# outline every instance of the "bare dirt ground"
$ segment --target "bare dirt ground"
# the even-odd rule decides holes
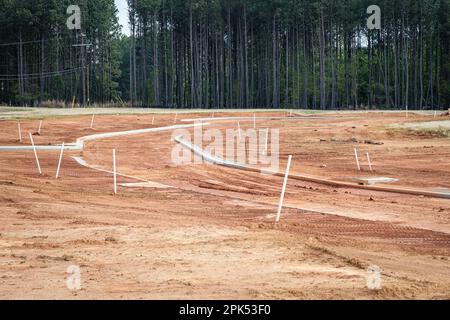
[[[170,159],[174,144],[171,131],[90,141],[82,152],[65,152],[63,160],[60,180],[54,179],[59,152],[39,152],[43,175],[37,175],[33,152],[0,152],[0,299],[373,299],[450,299],[450,200],[326,186],[292,179],[288,183],[281,224],[273,224],[283,178],[205,164],[175,166]],[[258,120],[257,128],[276,128],[280,130],[281,171],[285,166],[288,155],[293,155],[292,172],[345,181],[360,177],[380,176],[400,179],[394,185],[436,190],[450,190],[450,138],[399,129],[397,125],[435,121],[433,116],[398,113],[348,113],[328,114],[302,119],[290,119],[285,112],[260,112],[257,116],[284,116],[281,120]],[[96,115],[94,129],[90,129],[90,115],[52,116],[44,118],[41,134],[33,136],[37,145],[43,145],[73,142],[79,137],[93,134],[174,125],[174,114],[143,114]],[[106,170],[112,169],[112,151],[117,148],[119,173],[158,183],[157,188],[132,188],[119,186],[119,194],[113,195],[112,175],[80,166],[71,156],[81,156],[92,166]],[[0,124],[0,145],[19,145],[16,120],[2,120]],[[81,267],[82,290],[72,292],[66,287],[67,269],[71,264]],[[373,264],[382,268],[382,290],[367,289],[367,268]],[[21,122],[24,145],[29,145],[28,132],[36,132],[39,120],[25,117]],[[236,127],[236,121],[213,121],[209,127],[223,130]],[[357,172],[353,153],[355,147],[361,153],[363,172]],[[178,124],[182,119],[205,117],[205,113],[178,114]],[[371,154],[375,172],[369,172],[364,157],[366,150]],[[253,113],[216,113],[216,117],[241,116],[253,117]],[[243,129],[253,127],[253,119],[240,121]],[[140,182],[135,179],[119,177],[119,184]],[[448,119],[442,116],[436,122]]]

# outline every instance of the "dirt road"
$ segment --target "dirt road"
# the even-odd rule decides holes
[[[174,165],[171,156],[174,145],[171,131],[121,137],[88,142],[82,152],[65,152],[60,180],[54,178],[59,153],[39,152],[43,175],[37,175],[33,152],[1,152],[0,158],[0,298],[7,299],[91,299],[176,299],[180,298],[261,299],[337,299],[450,298],[450,200],[333,187],[289,179],[281,223],[277,227],[273,223],[283,178],[219,167],[209,164]],[[280,130],[281,171],[289,154],[294,156],[292,172],[348,181],[369,176],[393,177],[399,180],[395,185],[444,190],[450,189],[450,142],[448,138],[395,129],[391,125],[434,120],[430,116],[387,113],[346,113],[299,119],[257,120],[257,128],[275,128]],[[100,115],[96,117],[94,129],[90,129],[90,115],[45,119],[41,134],[34,136],[36,144],[45,145],[73,142],[79,137],[97,133],[140,129],[174,125],[174,115],[139,114],[135,115]],[[119,177],[119,194],[113,195],[112,175],[81,166],[71,156],[82,157],[90,166],[109,171],[112,167],[111,149],[117,149],[119,173],[154,183],[151,187],[125,187],[121,184],[142,182],[132,178]],[[0,123],[0,145],[19,145],[16,121],[7,120]],[[81,269],[81,291],[71,291],[66,287],[67,268],[73,264]],[[382,290],[367,289],[368,267],[374,265],[382,269]],[[375,171],[370,173],[364,160],[362,173],[355,169],[354,148],[372,155]],[[243,129],[253,128],[252,114],[230,113],[215,117],[249,117],[240,123]],[[211,121],[209,128],[223,130],[236,126],[235,120]],[[20,120],[23,132],[37,131],[36,120]],[[180,114],[180,119],[205,117],[204,113]],[[262,117],[285,117],[286,113],[257,113]],[[23,145],[30,144],[24,134]]]

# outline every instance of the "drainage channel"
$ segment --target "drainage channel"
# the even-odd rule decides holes
[[[364,185],[355,184],[330,180],[312,176],[294,174],[290,174],[289,177],[291,179],[304,181],[341,188],[348,188],[382,192],[402,194],[418,196],[424,196],[436,198],[450,199],[450,192],[440,192],[407,187],[403,187]],[[269,171],[223,159],[204,151],[202,148],[184,140],[182,136],[177,136],[175,141],[202,158],[211,163],[218,165],[246,171],[267,174],[269,174],[280,177],[284,177],[284,173]]]
[[[64,151],[82,151],[86,142],[97,140],[126,136],[137,135],[149,133],[168,131],[172,130],[188,128],[199,126],[198,124],[187,124],[185,125],[176,125],[165,127],[151,128],[135,130],[116,132],[105,133],[92,135],[79,138],[77,140],[75,143],[64,145]],[[34,151],[33,146],[0,146],[0,151]],[[36,145],[36,151],[61,151],[61,145],[44,146],[40,146]],[[209,125],[209,123],[204,123],[201,125],[205,126]]]
[[[150,133],[190,128],[198,126],[198,124],[187,124],[185,125],[176,125],[165,127],[143,129],[126,131],[105,133],[92,135],[79,138],[75,143],[64,145],[64,151],[82,151],[86,142],[110,138],[143,134]],[[91,166],[81,157],[72,157],[79,165],[96,171],[109,174],[113,174],[113,171],[109,171]],[[34,150],[33,146],[0,146],[0,151],[32,151]],[[37,151],[61,151],[62,146],[54,145],[52,146],[35,146]],[[150,183],[150,181],[137,177],[116,173],[119,176],[136,180],[141,182]],[[208,122],[202,125],[205,126],[210,124]]]

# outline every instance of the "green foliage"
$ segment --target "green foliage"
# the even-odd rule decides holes
[[[118,81],[120,74],[119,48],[113,44],[120,34],[114,0],[81,0],[77,2],[81,9],[82,30],[78,32],[69,30],[66,26],[67,15],[66,10],[74,2],[69,0],[0,0],[0,22],[2,26],[0,30],[0,95],[0,101],[26,105],[36,105],[38,101],[50,99],[64,100],[70,105],[74,95],[77,102],[82,102],[85,94],[85,102],[107,102],[114,96],[120,95]],[[82,43],[91,45],[85,49],[83,62]],[[84,86],[84,96],[81,78],[85,79]]]
[[[46,99],[64,100],[70,104],[74,95],[77,102],[131,101],[134,105],[171,107],[234,108],[273,107],[334,108],[446,108],[450,106],[450,0],[378,0],[382,15],[382,31],[366,29],[366,8],[374,2],[365,0],[128,0],[132,35],[128,37],[121,35],[114,0],[77,0],[82,12],[82,32],[69,31],[66,27],[66,8],[73,2],[69,0],[0,0],[0,44],[11,43],[0,47],[0,102],[29,104]],[[80,44],[91,44],[84,53]],[[21,58],[19,41],[23,43]]]
[[[449,0],[427,0],[377,1],[382,11],[382,31],[369,31],[366,27],[366,8],[374,3],[369,0],[185,0],[131,1],[132,21],[136,31],[132,36],[137,48],[135,69],[137,80],[128,84],[136,91],[135,103],[146,105],[147,80],[152,78],[152,90],[156,105],[186,107],[291,107],[318,108],[323,93],[325,108],[406,108],[429,108],[444,107],[450,102],[449,29]],[[319,40],[323,33],[323,44]],[[321,64],[325,70],[321,75]]]

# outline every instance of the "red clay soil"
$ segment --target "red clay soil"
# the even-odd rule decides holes
[[[174,145],[171,131],[90,141],[82,152],[65,152],[60,180],[54,179],[59,152],[39,152],[43,175],[38,176],[33,152],[0,152],[0,299],[104,299],[177,299],[181,298],[262,299],[425,299],[450,299],[450,200],[328,186],[289,179],[281,223],[277,227],[273,224],[283,178],[205,164],[175,166],[170,158]],[[288,154],[294,156],[292,172],[345,181],[358,177],[380,176],[400,179],[395,185],[435,189],[450,188],[450,142],[448,138],[393,129],[389,125],[406,122],[429,121],[431,117],[388,113],[356,113],[321,116],[308,119],[258,120],[258,127],[280,129],[281,171],[285,167]],[[95,133],[150,128],[153,114],[134,116],[96,116],[95,130],[89,129],[91,117],[78,117],[45,119],[40,136],[35,135],[35,143],[41,145],[73,142],[79,137]],[[118,195],[113,195],[112,175],[80,166],[70,156],[82,156],[91,166],[110,171],[112,167],[112,151],[117,150],[119,173],[165,185],[158,188],[131,188],[120,186]],[[0,126],[0,145],[18,145],[17,122],[4,120]],[[70,291],[66,286],[66,268],[72,265],[81,266],[82,290]],[[367,288],[367,267],[377,264],[382,270],[382,289],[373,291]],[[366,151],[371,153],[375,171],[368,172],[366,161],[362,161],[364,172],[356,171],[353,148],[358,148],[362,158]],[[157,115],[154,127],[173,125],[174,115]],[[218,121],[207,127],[223,130],[236,127],[236,121]],[[37,120],[21,121],[23,133],[37,130]],[[141,182],[135,179],[119,177],[119,184]],[[179,115],[179,119],[204,117],[204,114]],[[253,127],[253,120],[241,121],[242,129]],[[229,113],[225,116],[253,116],[249,114]],[[257,115],[285,115],[278,112]],[[30,144],[24,136],[23,145]]]

